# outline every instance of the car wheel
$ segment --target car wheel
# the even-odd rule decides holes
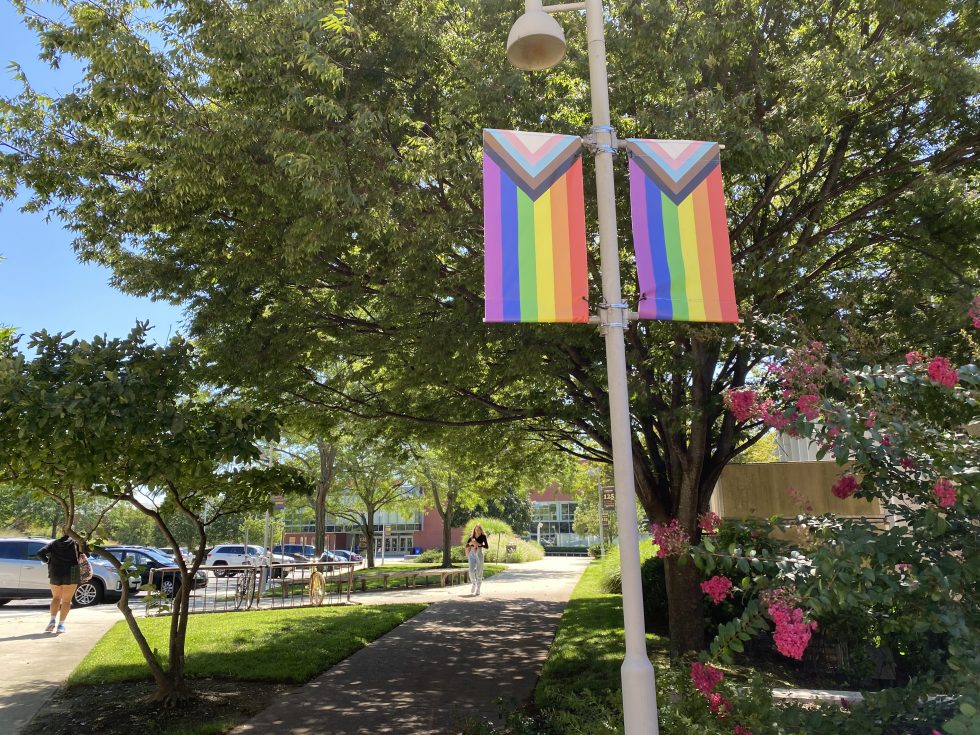
[[[214,573],[216,577],[223,577],[227,576],[227,572],[219,569],[215,568]],[[216,561],[213,567],[222,567],[227,566],[227,563],[223,561]]]
[[[179,590],[179,584],[172,578],[165,578],[161,584],[161,592],[168,598],[174,598]]]
[[[81,584],[77,586],[73,598],[74,604],[78,607],[85,607],[95,605],[101,603],[104,598],[104,588],[101,580],[94,578],[89,581]]]

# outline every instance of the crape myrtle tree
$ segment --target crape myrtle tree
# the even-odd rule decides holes
[[[37,353],[30,359],[9,339],[0,353],[0,481],[10,482],[25,492],[48,497],[60,506],[67,532],[85,548],[98,550],[125,579],[129,573],[101,544],[99,526],[112,508],[127,504],[151,519],[170,547],[178,548],[177,523],[167,521],[177,517],[193,526],[193,563],[175,554],[182,583],[173,600],[167,651],[156,652],[145,638],[128,604],[128,585],[124,584],[119,606],[157,685],[153,698],[170,706],[191,695],[185,679],[185,641],[193,577],[202,561],[210,527],[226,517],[267,506],[270,495],[303,487],[294,473],[285,467],[257,467],[258,442],[279,438],[278,422],[270,413],[206,391],[196,377],[197,358],[188,343],[176,338],[164,347],[145,343],[146,326],[141,324],[125,339],[69,340],[69,336],[42,332],[30,336],[27,347]],[[102,508],[96,517],[79,518],[77,511],[85,505]]]
[[[509,67],[503,54],[507,29],[521,9],[519,0],[321,4],[305,0],[212,3],[201,0],[133,4],[119,0],[71,4],[59,18],[26,15],[52,64],[66,53],[84,61],[85,77],[69,94],[49,101],[29,87],[0,108],[3,184],[7,195],[20,183],[35,193],[27,208],[54,210],[77,234],[77,253],[113,267],[118,283],[129,291],[187,303],[193,332],[228,382],[247,382],[324,408],[446,426],[508,424],[531,431],[586,459],[611,459],[604,353],[595,331],[584,326],[482,324],[481,127],[585,134],[590,122],[583,18],[563,17],[571,49],[565,63],[545,74],[525,74]],[[768,0],[680,0],[671,4],[617,0],[606,3],[612,110],[618,135],[722,141],[733,263],[742,324],[724,326],[642,322],[627,330],[635,479],[639,499],[652,522],[676,521],[693,538],[723,467],[764,433],[765,426],[736,423],[723,407],[722,394],[747,382],[777,336],[769,326],[797,319],[812,336],[870,363],[907,343],[943,345],[954,313],[973,295],[979,259],[977,175],[980,16],[975,3],[859,0],[797,4]],[[672,648],[679,652],[704,645],[697,572],[670,559],[667,570]],[[621,177],[618,220],[627,247],[628,191]],[[637,302],[631,260],[624,257],[626,298]],[[593,200],[587,196],[587,228],[597,230]],[[590,275],[594,302],[599,289],[595,270]]]

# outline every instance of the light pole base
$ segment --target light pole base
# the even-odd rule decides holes
[[[659,735],[659,728],[654,669],[647,656],[627,655],[621,667],[621,676],[623,692],[625,735]]]

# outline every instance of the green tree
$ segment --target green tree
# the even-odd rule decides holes
[[[119,606],[158,686],[153,698],[170,705],[190,695],[184,676],[184,647],[193,577],[202,560],[209,526],[226,516],[261,507],[272,493],[296,489],[296,475],[281,467],[261,468],[253,466],[259,456],[258,441],[278,438],[278,423],[269,412],[247,407],[205,391],[197,378],[197,360],[190,346],[178,339],[163,347],[145,344],[146,325],[139,325],[127,339],[80,341],[42,332],[32,336],[27,346],[37,353],[30,361],[9,342],[0,361],[0,482],[10,482],[27,492],[46,495],[62,507],[64,529],[83,545],[102,551],[124,578],[128,572],[100,545],[100,525],[118,504],[127,504],[152,520],[171,548],[179,545],[167,518],[179,514],[193,525],[195,560],[189,565],[177,555],[182,584],[173,602],[168,648],[162,654],[150,648],[128,604],[128,586],[124,584]]]
[[[406,459],[400,447],[386,443],[383,439],[362,437],[339,450],[337,462],[339,492],[329,497],[327,509],[332,515],[355,525],[363,537],[368,569],[375,566],[375,524],[378,513],[382,511],[407,512],[421,508],[421,498],[417,488],[411,485],[405,471]]]
[[[522,74],[506,65],[505,30],[520,10],[518,0],[320,4],[307,0],[247,3],[161,2],[151,20],[128,3],[74,4],[65,0],[67,21],[30,16],[50,60],[69,53],[85,61],[85,80],[68,95],[48,101],[30,89],[1,107],[3,192],[22,182],[36,194],[28,208],[51,208],[71,223],[80,255],[110,265],[126,290],[188,303],[193,332],[225,379],[328,410],[451,426],[513,423],[589,460],[611,460],[602,343],[582,326],[483,325],[481,292],[480,128],[497,127],[585,133],[589,104],[582,18],[563,16],[571,49],[564,65],[548,74]],[[907,345],[945,344],[958,327],[955,307],[973,297],[978,278],[977,107],[980,18],[974,3],[853,0],[795,5],[769,0],[681,0],[670,5],[614,0],[606,4],[613,119],[620,136],[710,139],[723,142],[733,261],[742,325],[639,323],[627,330],[636,486],[647,516],[662,524],[674,518],[692,536],[724,466],[765,434],[766,427],[736,422],[721,403],[724,390],[747,383],[787,320],[853,359],[872,362]],[[704,644],[696,572],[667,561],[672,647],[686,651]],[[620,186],[620,222],[627,222],[626,186]],[[587,211],[590,236],[596,229],[592,203]]]

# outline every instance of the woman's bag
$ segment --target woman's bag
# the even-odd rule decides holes
[[[78,563],[80,582],[85,583],[91,580],[93,576],[93,571],[90,562],[84,554],[81,554],[76,545],[76,558]]]

